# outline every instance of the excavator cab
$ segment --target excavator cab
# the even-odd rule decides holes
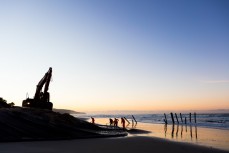
[[[34,99],[28,98],[24,100],[23,99],[22,106],[25,107],[29,107],[34,108],[45,109],[52,110],[53,106],[52,102],[48,102],[36,101]]]
[[[37,86],[36,92],[34,97],[33,99],[29,98],[25,98],[27,99],[23,100],[22,105],[24,107],[28,107],[41,109],[45,109],[52,110],[53,106],[53,104],[54,103],[50,102],[50,96],[48,90],[49,85],[52,75],[52,68],[50,67],[48,72],[45,75],[40,81]],[[42,89],[44,85],[45,84],[44,92],[42,92]]]

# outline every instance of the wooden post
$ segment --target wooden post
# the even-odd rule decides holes
[[[194,114],[194,119],[196,124],[196,111]]]
[[[178,125],[179,123],[178,118],[176,112],[175,115]]]
[[[186,117],[185,118],[185,124],[187,124]]]
[[[165,112],[164,115],[165,119],[164,120],[165,124],[167,124],[167,118]]]
[[[181,122],[183,123],[182,114],[180,113]]]
[[[170,114],[171,114],[172,122],[174,125],[174,119],[172,111]]]
[[[190,124],[191,122],[191,112],[189,115],[190,119]]]
[[[137,122],[134,116],[132,115],[133,118],[137,125]]]
[[[128,123],[129,125],[130,123],[126,118],[125,116],[124,118]]]

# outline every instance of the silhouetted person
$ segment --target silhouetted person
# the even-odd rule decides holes
[[[112,126],[114,121],[110,118],[109,120],[110,124],[110,126]]]
[[[116,117],[114,120],[114,126],[118,127],[116,126],[118,126],[118,121],[119,121]]]
[[[117,126],[117,119],[115,117],[113,121],[114,126]]]
[[[121,123],[123,127],[124,130],[125,128],[125,119],[123,118],[121,118]]]
[[[91,117],[93,125],[95,123],[95,119],[92,117]]]

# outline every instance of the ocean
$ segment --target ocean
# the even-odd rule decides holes
[[[185,118],[186,116],[187,124],[189,125],[191,124],[200,127],[214,128],[217,129],[229,130],[229,113],[216,113],[196,114],[196,124],[195,122],[194,115],[192,112],[191,121],[190,123],[190,119],[189,114],[182,114],[182,121],[180,115],[180,114],[177,113],[178,120],[179,124],[184,124]],[[131,122],[132,122],[133,118],[132,115],[133,115],[137,122],[147,123],[158,124],[163,124],[165,123],[164,120],[165,119],[164,114],[147,114],[149,113],[143,114],[120,114],[116,115],[107,113],[102,113],[100,114],[73,114],[74,116],[79,117],[87,118],[89,119],[90,117],[99,118],[116,118],[127,117],[125,118]],[[172,124],[172,121],[170,113],[166,114],[168,124]],[[177,120],[176,119],[175,114],[173,114],[174,118],[175,124],[177,124]]]

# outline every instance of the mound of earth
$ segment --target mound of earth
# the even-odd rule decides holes
[[[14,107],[16,108],[0,108],[0,141],[17,141],[36,140],[59,139],[64,139],[87,138],[98,137],[121,136],[126,136],[127,134],[126,132],[121,130],[122,129],[114,130],[108,129],[100,127],[91,123],[78,119],[68,114],[63,114],[55,112],[48,110],[44,110],[28,108]]]

